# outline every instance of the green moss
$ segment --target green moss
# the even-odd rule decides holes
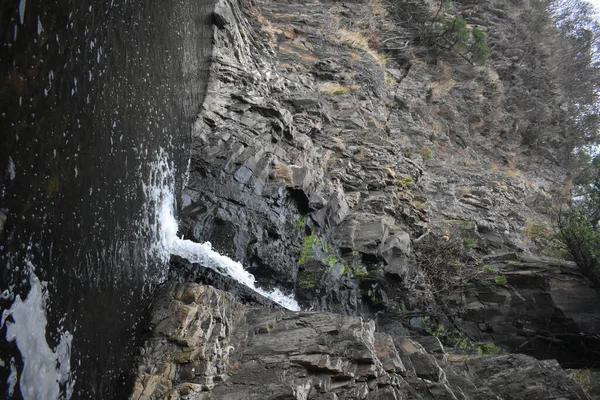
[[[305,215],[300,215],[296,221],[296,225],[299,229],[303,228],[306,222],[306,217]]]
[[[415,182],[414,183],[414,179],[410,176],[406,176],[408,177],[404,177],[398,180],[398,183],[402,186],[409,188],[413,186]]]
[[[471,239],[468,239],[463,241],[463,246],[466,248],[474,248],[476,244],[475,240]]]
[[[300,286],[311,289],[316,287],[316,286],[315,282],[307,279],[305,279],[299,281]]]
[[[507,259],[506,264],[514,266],[518,266],[522,264],[521,263],[519,260],[508,260]]]
[[[430,159],[433,153],[431,149],[424,147],[420,149],[420,153],[423,159],[426,160]]]
[[[306,236],[305,238],[303,248],[298,262],[300,265],[304,265],[308,259],[314,259],[315,257],[314,253],[313,246],[318,239],[316,235],[312,234],[314,235]]]
[[[484,265],[483,267],[483,271],[487,273],[497,273],[498,271],[497,269],[493,267],[488,265]]]
[[[434,333],[433,335],[437,337],[439,337],[445,335],[446,333],[445,327],[442,325],[440,325]]]
[[[586,368],[587,369],[569,370],[568,373],[569,377],[572,379],[584,389],[589,390],[591,386],[591,370]]]
[[[336,258],[335,254],[330,254],[327,260],[326,264],[328,264],[330,268],[333,268],[337,262],[337,256]]]
[[[478,355],[492,355],[504,353],[502,349],[496,345],[492,343],[479,343],[477,350]]]
[[[396,86],[398,83],[395,78],[391,75],[390,74],[386,74],[385,80],[387,86],[392,87]]]
[[[495,277],[495,284],[498,285],[505,285],[507,284],[507,280],[506,276],[502,275],[500,275]]]

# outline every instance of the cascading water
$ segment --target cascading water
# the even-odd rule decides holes
[[[177,255],[190,261],[214,270],[219,273],[228,276],[265,297],[270,299],[288,309],[296,311],[301,309],[296,300],[277,289],[268,291],[256,286],[255,277],[244,269],[242,264],[214,251],[210,242],[198,243],[177,237],[178,224],[174,215],[175,205],[175,169],[168,159],[168,154],[161,149],[158,154],[157,159],[152,165],[150,171],[150,178],[145,187],[146,202],[156,211],[154,219],[147,221],[157,234],[157,239],[151,250],[166,262],[173,255]]]
[[[0,298],[0,398],[19,399],[117,399],[129,397],[128,382],[154,287],[166,278],[171,254],[176,254],[226,275],[289,308],[296,309],[298,304],[278,291],[268,292],[256,287],[254,277],[235,262],[213,251],[209,243],[199,244],[178,238],[174,209],[182,179],[173,175],[185,169],[189,134],[203,100],[212,50],[214,0],[135,1],[66,1],[21,0],[0,3],[0,41],[3,51],[0,76],[8,77],[0,98]]]
[[[60,337],[59,342],[55,349],[51,349],[46,338],[46,331],[47,321],[46,314],[48,298],[46,283],[39,280],[35,273],[35,268],[31,262],[27,260],[26,268],[29,275],[30,291],[24,301],[17,295],[10,309],[3,311],[0,326],[6,325],[6,340],[10,342],[15,341],[22,357],[23,363],[20,379],[13,359],[11,359],[11,373],[8,379],[8,395],[13,396],[17,380],[23,399],[70,399],[75,379],[71,374],[71,365],[70,365],[72,334],[67,331],[59,333]],[[5,291],[2,296],[10,296],[9,292]],[[65,385],[65,390],[61,391],[61,385]],[[12,321],[6,320],[10,317]]]

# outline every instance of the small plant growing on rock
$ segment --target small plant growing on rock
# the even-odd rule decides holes
[[[501,348],[496,345],[492,343],[479,343],[477,351],[479,356],[484,355],[493,355],[500,354],[504,351]]]
[[[502,275],[500,275],[495,277],[495,284],[500,286],[505,285],[507,284],[507,280],[506,276]]]
[[[479,261],[474,249],[470,247],[465,247],[463,243],[468,240],[456,230],[443,236],[431,234],[425,237],[414,245],[416,260],[421,269],[425,271],[425,276],[429,281],[435,293],[446,293],[464,289],[470,281],[474,279],[480,272]]]
[[[398,183],[402,186],[409,188],[413,186],[414,186],[415,183],[413,178],[411,176],[407,176],[400,179],[399,179]]]
[[[587,368],[582,369],[572,369],[566,371],[571,379],[572,379],[584,389],[588,391],[591,387],[591,370]]]
[[[420,151],[421,157],[425,160],[431,159],[433,151],[431,149],[424,147],[420,149]]]
[[[322,84],[319,90],[321,92],[333,97],[334,96],[342,95],[347,93],[350,92],[350,88],[342,85],[338,83],[328,82],[323,84]]]

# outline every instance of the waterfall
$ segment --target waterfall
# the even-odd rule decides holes
[[[174,184],[175,168],[169,161],[167,153],[161,149],[158,154],[157,159],[151,166],[150,178],[145,187],[145,194],[150,205],[149,210],[155,208],[155,216],[149,214],[149,223],[158,236],[153,248],[154,254],[167,262],[171,255],[177,255],[188,260],[193,263],[197,263],[229,277],[290,310],[297,311],[301,309],[295,299],[283,293],[278,289],[268,291],[256,286],[255,277],[244,269],[243,265],[213,250],[210,242],[198,243],[177,237],[178,224],[174,214],[175,207]]]
[[[48,293],[45,282],[41,282],[34,272],[35,268],[31,262],[27,260],[25,265],[29,275],[30,291],[24,301],[17,295],[11,307],[2,313],[0,327],[6,326],[6,340],[10,342],[15,341],[22,358],[23,366],[20,378],[13,357],[10,361],[10,374],[7,381],[9,395],[13,396],[17,380],[23,399],[69,399],[72,394],[72,390],[75,380],[71,373],[70,359],[71,355],[71,344],[73,337],[68,331],[63,332],[59,329],[59,342],[55,349],[50,348],[46,339]],[[1,296],[8,299],[12,296],[8,289]],[[61,393],[61,385],[65,386]]]

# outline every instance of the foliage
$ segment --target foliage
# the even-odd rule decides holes
[[[503,353],[502,349],[496,345],[492,343],[479,343],[477,351],[479,356],[484,355],[494,355]]]
[[[484,65],[489,57],[490,50],[487,44],[486,34],[480,29],[476,27],[470,29],[467,21],[460,16],[448,16],[439,12],[429,29],[430,41],[437,46],[445,50],[451,50],[457,52],[459,55],[472,64]]]
[[[575,369],[567,370],[569,377],[572,379],[584,389],[588,391],[591,387],[591,370],[586,368],[584,369]]]
[[[415,182],[414,183],[414,179],[410,176],[406,176],[398,180],[398,183],[402,186],[409,188],[413,186]]]
[[[303,248],[298,262],[300,265],[304,265],[308,259],[314,259],[314,254],[313,245],[317,240],[317,236],[313,234],[314,235],[306,236],[305,238]]]
[[[592,5],[582,0],[552,0],[549,9],[557,30],[556,39],[552,44],[554,56],[554,74],[558,77],[557,81],[567,101],[564,105],[568,122],[567,126],[571,143],[571,148],[592,145],[598,142],[600,129],[600,103],[597,98],[600,90],[600,24],[596,13]]]
[[[490,50],[486,38],[486,34],[482,31],[476,27],[472,29],[473,40],[473,45],[472,50],[474,58],[477,60],[483,65],[487,62],[490,54]]]
[[[565,247],[578,266],[581,272],[591,281],[594,286],[600,286],[600,232],[597,225],[593,226],[591,220],[582,207],[574,206],[566,210],[562,210],[557,217],[556,221],[558,229],[557,238]]]
[[[506,276],[502,275],[500,275],[495,277],[495,284],[498,285],[505,285],[507,284],[507,280]]]
[[[296,221],[296,226],[299,228],[305,227],[304,226],[306,222],[306,217],[305,215],[300,215]]]
[[[457,230],[453,232],[444,236],[438,236],[434,234],[430,234],[422,239],[414,245],[416,259],[420,268],[426,272],[426,276],[430,281],[436,293],[439,292],[449,292],[466,287],[468,282],[474,278],[481,271],[478,267],[479,263],[476,252],[473,248],[475,243],[472,241],[473,246],[469,246],[472,240],[467,238]]]
[[[426,147],[422,147],[419,152],[420,152],[421,156],[424,160],[427,160],[431,158],[432,156],[433,151],[430,149]]]

